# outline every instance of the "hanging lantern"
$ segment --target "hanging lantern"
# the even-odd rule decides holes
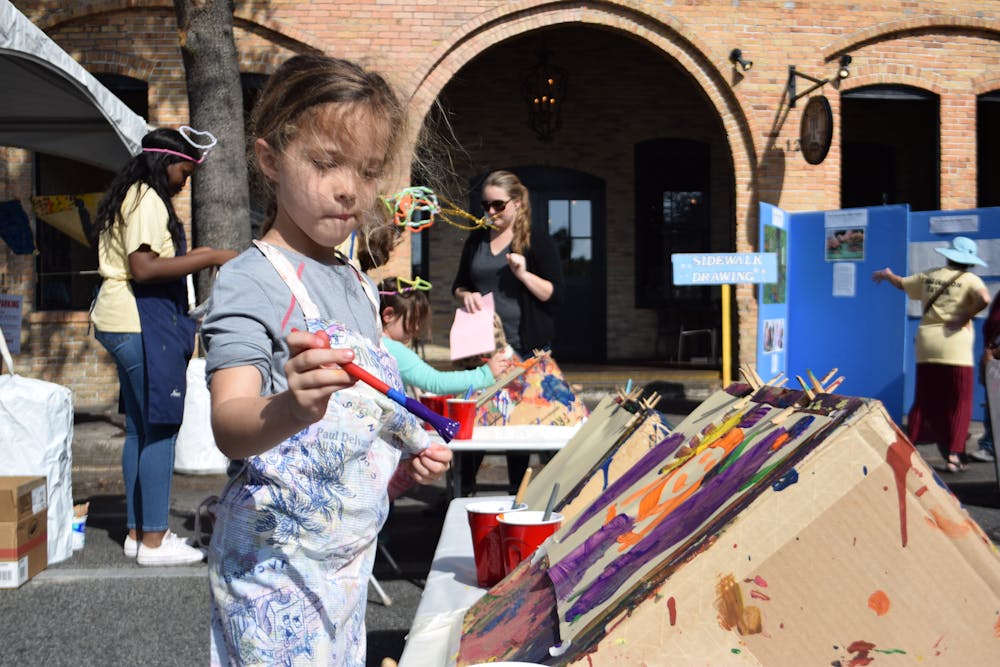
[[[528,106],[529,116],[529,125],[541,141],[551,141],[555,131],[561,127],[561,111],[566,95],[568,77],[565,70],[549,63],[548,58],[549,53],[545,48],[539,51],[539,62],[526,72],[523,82],[522,94]]]

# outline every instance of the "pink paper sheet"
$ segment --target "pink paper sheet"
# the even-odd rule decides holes
[[[489,355],[495,350],[494,326],[494,304],[492,293],[483,295],[482,302],[483,306],[477,313],[471,313],[462,308],[456,309],[455,317],[450,333],[450,358],[453,360],[481,354]]]

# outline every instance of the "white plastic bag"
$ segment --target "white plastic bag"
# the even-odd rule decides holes
[[[49,565],[63,561],[72,555],[73,535],[72,457],[73,415],[72,393],[67,387],[35,379],[15,375],[11,354],[0,331],[0,354],[7,372],[0,375],[0,474],[13,476],[20,475],[44,475],[47,480],[48,505],[47,524],[47,556]]]
[[[218,474],[226,472],[229,460],[216,446],[210,423],[210,397],[205,378],[205,358],[194,357],[189,362],[186,375],[187,381],[183,420],[176,441],[174,471],[187,474]]]

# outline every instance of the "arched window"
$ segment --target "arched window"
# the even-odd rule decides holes
[[[1000,89],[979,96],[977,106],[977,207],[1000,206]]]

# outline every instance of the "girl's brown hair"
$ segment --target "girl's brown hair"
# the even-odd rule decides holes
[[[502,188],[511,200],[516,200],[520,202],[518,214],[513,223],[513,238],[511,244],[511,248],[515,253],[522,254],[530,248],[531,222],[531,210],[529,192],[516,175],[508,171],[499,170],[490,173],[483,182],[483,189],[492,186]]]
[[[385,163],[381,165],[383,173],[390,171],[404,133],[405,109],[397,96],[382,76],[347,60],[314,54],[295,56],[284,62],[269,78],[253,110],[250,123],[252,140],[263,139],[277,154],[283,154],[294,139],[307,131],[317,134],[332,133],[349,142],[357,140],[356,129],[366,122],[379,143],[374,150],[385,155]],[[273,189],[252,158],[257,185],[266,202],[266,217],[261,234],[265,233],[273,223],[276,211]],[[369,207],[371,214],[362,221],[361,230],[364,235],[387,220],[378,209],[380,205],[374,200]]]
[[[413,342],[424,338],[429,331],[430,311],[429,300],[425,291],[419,290],[399,291],[397,278],[385,278],[379,285],[380,299],[380,317],[386,309],[392,307],[394,315],[403,317],[403,328],[405,333],[413,338]]]

